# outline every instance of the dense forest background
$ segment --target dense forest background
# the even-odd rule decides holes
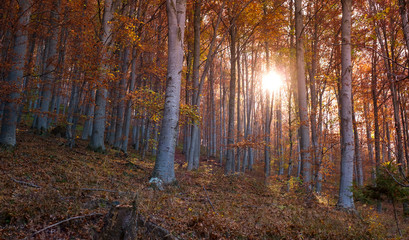
[[[139,196],[139,212],[148,216],[152,224],[165,225],[172,234],[181,238],[219,238],[326,239],[373,239],[408,235],[406,218],[409,214],[409,103],[408,64],[409,44],[408,3],[404,0],[273,0],[218,1],[208,0],[5,0],[0,2],[0,141],[1,147],[0,238],[36,237],[40,238],[77,236],[88,238],[92,231],[99,232],[102,222],[100,216],[119,203],[135,202],[134,192]],[[88,221],[86,227],[58,222],[58,232],[51,232],[46,226],[63,219]],[[241,215],[251,212],[248,225]],[[304,219],[300,214],[306,213],[316,220]],[[95,212],[84,206],[93,202]],[[195,197],[202,199],[198,206]]]

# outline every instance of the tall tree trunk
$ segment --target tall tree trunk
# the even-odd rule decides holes
[[[370,163],[371,163],[372,168],[371,177],[373,181],[375,178],[375,172],[374,153],[372,139],[371,130],[371,126],[369,116],[368,117],[369,111],[369,104],[368,102],[364,102],[364,111],[366,130],[366,137],[367,141],[368,157]]]
[[[310,144],[309,130],[308,115],[308,109],[306,88],[305,71],[305,65],[303,39],[304,32],[302,9],[302,0],[295,0],[295,19],[296,37],[296,54],[298,89],[298,100],[300,120],[300,146],[302,166],[302,172],[304,183],[308,188],[311,188],[311,162],[309,150]]]
[[[217,111],[216,107],[215,96],[214,92],[215,84],[214,64],[212,62],[211,67],[209,73],[209,77],[210,103],[209,101],[210,109],[209,113],[210,115],[210,150],[211,148],[210,155],[212,157],[216,157],[217,148],[216,139],[217,139],[216,134],[216,115]]]
[[[399,0],[399,9],[401,17],[401,22],[404,35],[405,42],[406,44],[407,50],[409,50],[409,30],[408,13],[406,0]]]
[[[315,167],[313,172],[314,178],[314,183],[317,185],[320,161],[318,151],[319,153],[318,144],[318,135],[317,116],[318,100],[317,93],[316,82],[317,62],[319,61],[318,57],[318,18],[317,13],[314,18],[314,23],[312,45],[312,53],[311,68],[309,73],[310,75],[310,87],[311,109],[310,119],[311,127],[311,140],[312,148],[311,150],[312,154],[312,158],[311,160]],[[314,3],[314,12],[318,13],[318,5]]]
[[[233,146],[234,142],[234,124],[235,114],[234,116],[235,109],[236,75],[236,31],[235,20],[233,19],[231,23],[230,32],[230,60],[231,64],[229,96],[228,117],[228,126],[227,133],[228,131],[227,142],[227,156],[225,168],[225,173],[226,175],[230,174],[234,172],[235,163],[234,158],[234,150]]]
[[[25,77],[24,78],[22,92],[23,98],[22,102],[19,107],[18,114],[17,125],[19,124],[22,118],[23,112],[25,105],[27,105],[29,97],[29,87],[32,73],[31,66],[33,60],[34,52],[36,45],[37,34],[33,33],[29,38],[28,36],[28,50],[26,58],[24,73]],[[30,107],[29,105],[27,111],[30,112]],[[0,122],[1,122],[1,118],[0,117]],[[1,117],[2,113],[0,116]]]
[[[87,103],[86,110],[86,119],[83,127],[82,138],[83,140],[87,140],[92,134],[93,117],[94,113],[95,105],[93,101],[94,101],[95,97],[95,90],[93,89],[89,89],[91,97],[90,95],[90,99],[92,99]]]
[[[294,163],[293,158],[293,145],[292,110],[292,96],[296,94],[294,92],[296,78],[295,74],[296,70],[295,61],[295,51],[294,36],[293,32],[295,27],[293,13],[294,15],[294,0],[290,0],[289,5],[289,10],[290,14],[289,21],[291,31],[289,40],[290,50],[290,62],[289,60],[290,68],[289,66],[290,72],[290,82],[288,88],[289,97],[288,100],[288,120],[288,136],[290,145],[289,148],[289,154],[288,175],[287,173],[288,180],[290,180]]]
[[[265,92],[266,95],[265,100],[265,109],[264,111],[265,115],[264,119],[265,123],[264,128],[264,137],[265,144],[264,151],[264,158],[265,166],[264,164],[265,181],[267,181],[271,173],[271,125],[273,114],[272,108],[273,106],[272,102],[274,97],[274,93],[267,90]],[[266,60],[266,66],[267,74],[268,74],[270,70],[269,52],[269,48],[268,41],[264,43],[265,48]]]
[[[185,85],[185,104],[187,105],[191,104],[190,100],[191,90],[189,89],[191,85],[190,84],[192,76],[191,72],[192,70],[192,62],[193,64],[192,57],[192,47],[191,41],[188,41],[187,44],[188,51],[186,59],[186,63],[187,67]],[[191,137],[191,126],[190,126],[187,121],[184,126],[184,137],[183,152],[185,155],[185,159],[187,163],[189,160],[189,156]]]
[[[6,79],[6,84],[12,87],[13,91],[9,94],[8,99],[4,104],[0,136],[0,144],[13,147],[16,145],[16,133],[18,113],[19,106],[18,102],[20,98],[21,88],[24,73],[25,59],[27,51],[28,37],[26,29],[30,19],[30,12],[31,0],[21,0],[19,3],[19,12],[18,29],[14,37],[13,55],[12,60],[13,65]]]
[[[40,112],[37,121],[37,125],[33,127],[41,133],[48,130],[48,122],[52,92],[54,82],[56,78],[56,63],[58,35],[58,31],[57,20],[58,16],[57,14],[59,10],[60,1],[55,1],[53,4],[53,9],[50,16],[51,26],[51,34],[46,41],[47,47],[46,57],[44,62],[45,66],[45,71],[42,79],[44,82],[42,92],[42,98],[40,108]]]
[[[119,85],[118,108],[116,125],[115,138],[114,147],[117,148],[121,148],[123,141],[123,128],[124,124],[125,104],[125,98],[127,85],[128,71],[128,64],[130,51],[129,47],[125,47],[123,51],[122,63],[121,72],[121,80]]]
[[[240,59],[239,42],[237,45],[237,55],[236,59],[237,65],[237,104],[237,133],[236,140],[238,144],[241,140],[241,130],[242,132],[241,125],[241,121],[240,117],[241,109],[241,103],[240,105],[241,99],[241,78],[240,63]],[[240,149],[238,146],[236,149],[237,153],[236,154],[237,158],[236,160],[237,166],[234,170],[240,172],[241,168],[240,163],[241,165],[241,156]]]
[[[201,0],[195,1],[194,22],[194,35],[193,58],[193,73],[192,71],[193,79],[193,87],[192,104],[197,108],[197,114],[200,114],[200,107],[199,96],[200,92],[199,88],[200,52],[200,39],[201,17]],[[200,143],[199,126],[199,122],[195,121],[191,129],[192,130],[191,135],[190,148],[188,154],[188,170],[196,170],[199,166],[199,157],[195,157],[200,155]]]
[[[340,128],[341,132],[341,172],[339,194],[338,207],[345,209],[354,209],[354,204],[352,190],[353,183],[354,151],[354,144],[352,112],[352,72],[351,49],[351,14],[352,0],[342,0],[342,24],[341,22],[342,33],[341,66],[342,64],[340,99],[341,106],[340,112],[341,124]]]
[[[223,76],[223,59],[221,56],[220,69],[220,74],[219,93],[219,106],[220,110],[219,114],[220,114],[219,118],[220,132],[220,141],[219,160],[219,164],[221,165],[223,164],[224,150],[224,146],[223,148],[225,138],[224,131],[225,122],[224,119],[224,114],[225,98],[224,91],[221,90],[224,89]]]
[[[377,77],[377,72],[376,68],[377,62],[375,48],[376,50],[376,40],[374,40],[374,50],[372,53],[372,64],[371,85],[371,89],[373,106],[374,118],[374,124],[375,156],[375,177],[379,175],[379,170],[381,158],[380,136],[379,115],[379,108],[377,100],[378,100]]]
[[[94,115],[93,126],[90,144],[89,143],[90,148],[96,151],[105,151],[104,139],[105,127],[106,112],[107,94],[107,89],[104,83],[106,81],[102,81],[99,85],[96,92],[95,106]],[[104,44],[104,49],[102,49],[102,60],[105,61],[111,56],[109,48],[112,36],[111,35],[113,14],[114,10],[113,4],[113,0],[105,0],[103,21],[102,24],[101,42]],[[108,65],[104,64],[103,69],[108,72]]]
[[[125,119],[124,118],[123,135],[124,133],[123,140],[121,146],[121,150],[125,153],[127,153],[129,134],[131,124],[132,116],[132,99],[128,99],[126,104]],[[137,54],[136,49],[134,49],[132,55],[133,55],[131,63],[131,72],[130,81],[129,92],[133,92],[135,88],[136,78],[136,62]]]
[[[67,145],[72,149],[75,145],[76,131],[76,127],[79,117],[79,113],[80,91],[80,86],[78,86],[79,83],[75,81],[72,81],[72,84],[70,101],[68,109],[67,118],[66,136],[67,140]],[[74,71],[74,75],[75,79],[80,79],[80,73],[76,68]],[[81,90],[82,91],[83,86],[84,88],[85,80],[82,85]]]
[[[355,111],[353,110],[352,112],[353,129],[354,135],[354,146],[355,150],[354,155],[356,172],[357,186],[362,187],[363,187],[364,178],[363,165],[361,153],[360,148],[360,141],[359,137],[358,128],[356,120]],[[353,108],[354,110],[354,100],[352,95],[352,110]]]
[[[183,44],[185,24],[186,6],[186,0],[167,0],[168,26],[168,63],[167,82],[165,98],[165,103],[158,148],[158,154],[156,158],[155,165],[152,176],[160,179],[165,183],[170,183],[175,180],[174,161],[179,115],[180,92],[181,84],[181,77],[183,62]]]

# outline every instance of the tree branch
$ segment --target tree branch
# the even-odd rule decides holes
[[[31,235],[25,238],[25,240],[31,238],[37,234],[42,232],[46,230],[54,227],[66,222],[73,220],[80,219],[92,216],[100,216],[104,214],[98,213],[91,213],[91,214],[80,216],[72,217],[61,221],[54,224],[48,226],[42,229],[35,232]]]

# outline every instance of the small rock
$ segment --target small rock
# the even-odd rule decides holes
[[[164,189],[163,185],[163,181],[161,179],[157,178],[151,178],[149,182],[150,186],[155,189],[157,189],[161,191],[165,190]]]

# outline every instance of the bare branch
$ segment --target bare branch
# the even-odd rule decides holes
[[[91,214],[80,216],[72,217],[56,223],[48,226],[42,229],[35,232],[31,235],[25,238],[26,239],[27,239],[31,238],[37,234],[42,232],[46,230],[54,227],[66,222],[73,220],[80,219],[92,216],[100,216],[104,214],[98,213],[91,213]]]

